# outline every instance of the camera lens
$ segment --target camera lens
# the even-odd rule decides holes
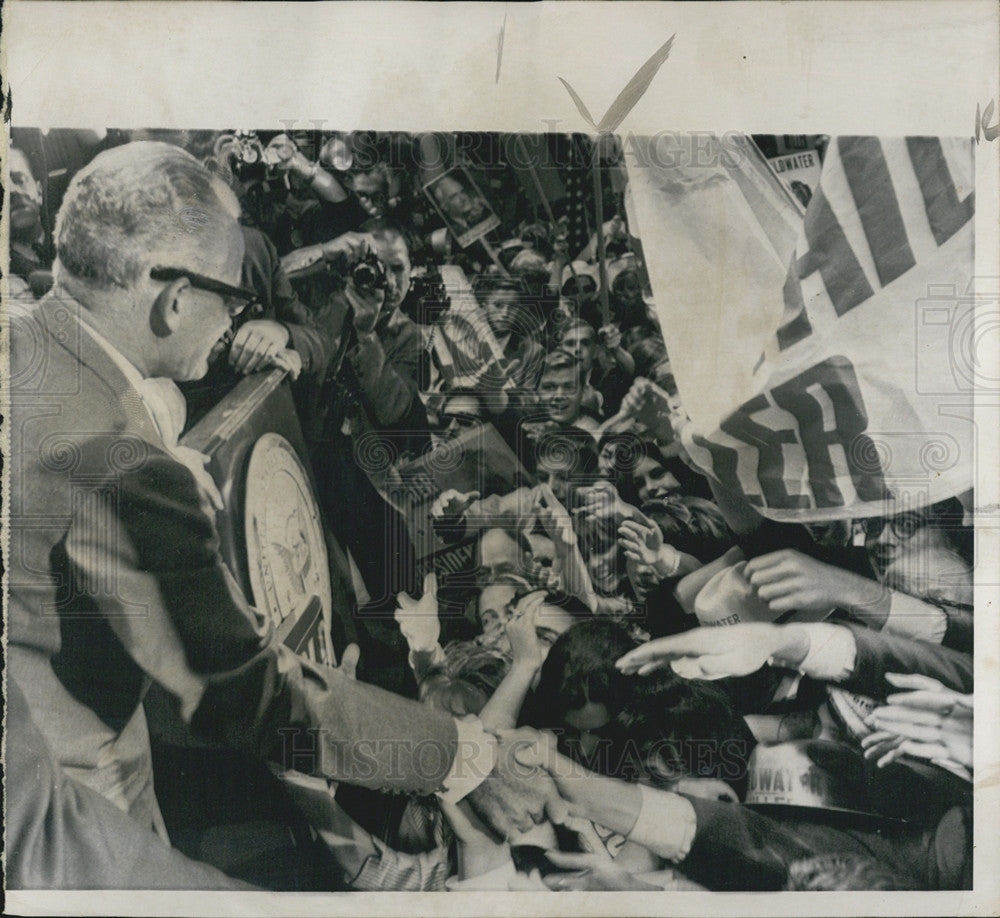
[[[357,286],[370,287],[374,286],[377,280],[376,272],[370,264],[364,263],[359,265],[354,269],[353,276],[354,282]]]

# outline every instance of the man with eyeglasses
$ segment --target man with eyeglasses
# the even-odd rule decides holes
[[[167,838],[154,787],[144,696],[153,680],[166,690],[195,735],[231,750],[342,782],[463,798],[502,832],[529,825],[557,793],[548,778],[516,774],[504,740],[297,656],[276,642],[223,563],[213,517],[219,496],[176,444],[185,409],[174,382],[204,375],[212,348],[253,296],[238,284],[244,252],[236,199],[225,185],[182,149],[143,141],[103,152],[73,178],[56,221],[55,289],[34,309],[11,317],[10,430],[11,439],[8,674],[26,698],[27,720],[7,719],[7,743],[20,743],[35,729],[57,774],[99,794],[149,835]],[[94,886],[124,882],[115,865],[135,852],[118,851],[117,836],[82,818],[64,832],[46,784],[8,783],[7,849],[32,853],[8,885]],[[190,888],[226,884],[224,877],[193,871],[169,882]],[[140,873],[127,878],[137,886],[162,887],[164,880]],[[70,865],[83,860],[90,866],[84,879]],[[39,844],[39,825],[52,835]]]

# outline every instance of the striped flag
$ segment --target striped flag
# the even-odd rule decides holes
[[[716,145],[717,159],[709,167],[641,162],[630,169],[635,207],[669,353],[684,405],[692,420],[683,437],[693,459],[721,481],[743,492],[765,515],[778,520],[818,521],[901,512],[960,493],[972,485],[971,363],[973,324],[973,151],[971,139],[846,137],[831,139],[817,190],[798,224],[792,248],[784,231],[795,210],[769,183],[760,157],[734,155],[731,137]]]

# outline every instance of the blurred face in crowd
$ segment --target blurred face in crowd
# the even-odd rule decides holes
[[[538,387],[541,403],[545,408],[550,419],[560,424],[571,424],[579,418],[583,393],[578,370],[574,366],[561,369],[547,370],[541,380]]]
[[[520,588],[516,584],[500,583],[488,586],[481,591],[478,607],[479,621],[487,644],[505,650],[509,650],[509,642],[503,631],[514,612],[514,599]],[[543,661],[557,638],[571,627],[574,622],[573,616],[557,604],[545,602],[539,608],[536,617],[536,633],[542,652]],[[536,673],[535,684],[541,673]]]
[[[560,348],[573,356],[579,361],[582,373],[585,375],[590,373],[596,352],[596,335],[591,327],[579,324],[570,327],[564,334],[560,343]]]
[[[391,236],[386,239],[378,239],[377,254],[386,271],[388,284],[383,308],[387,311],[398,307],[409,291],[411,282],[411,265],[407,245],[401,236]]]
[[[866,545],[882,575],[883,582],[891,588],[922,598],[971,605],[973,601],[973,573],[967,562],[949,544],[944,532],[939,526],[923,522],[919,514],[904,513],[887,521],[878,534],[866,540]]]
[[[586,560],[587,569],[595,588],[604,595],[611,595],[617,592],[622,582],[622,575],[619,565],[619,550],[617,545],[611,537],[605,546],[597,546]]]
[[[548,484],[557,500],[566,507],[570,496],[570,483],[573,479],[574,469],[555,458],[542,455],[536,466],[535,476],[539,484]]]
[[[680,483],[663,465],[652,458],[645,457],[640,461],[633,474],[633,483],[639,497],[642,502],[665,497],[680,489]]]
[[[361,206],[370,217],[377,218],[384,216],[387,207],[388,191],[384,177],[379,171],[356,174],[352,179],[351,186]]]
[[[439,415],[442,435],[445,439],[450,439],[467,430],[479,427],[481,422],[479,401],[472,395],[458,395],[448,399]]]
[[[633,451],[628,441],[624,439],[611,439],[601,447],[598,457],[598,471],[601,477],[614,481],[620,476],[623,468],[628,468],[634,461]]]
[[[633,269],[629,268],[621,272],[612,285],[612,295],[624,306],[634,306],[642,301],[642,290],[638,273]]]
[[[528,569],[530,559],[516,539],[502,529],[490,529],[483,532],[479,546],[479,560],[480,576],[486,579],[496,579],[505,574],[524,574]]]
[[[510,617],[509,605],[512,601],[518,589],[515,584],[501,583],[487,586],[481,591],[478,604],[478,612],[479,624],[489,644],[494,644],[499,634]]]
[[[576,312],[579,306],[584,300],[596,296],[598,288],[596,280],[588,274],[572,275],[566,279],[561,288],[562,297],[567,299],[572,305],[571,312]]]
[[[16,148],[10,147],[8,156],[10,175],[9,193],[10,197],[10,220],[11,236],[14,241],[31,243],[38,239],[42,232],[41,217],[42,195],[42,185],[34,178],[27,156]]]
[[[498,290],[490,293],[487,297],[483,308],[488,323],[494,334],[498,336],[504,336],[515,330],[519,305],[519,298],[517,292],[513,290]]]

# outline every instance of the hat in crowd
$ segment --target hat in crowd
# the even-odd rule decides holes
[[[510,239],[503,242],[497,250],[497,255],[506,268],[510,268],[512,260],[527,248],[521,239]]]
[[[519,276],[545,278],[548,274],[547,262],[543,255],[535,249],[529,248],[523,248],[513,255],[509,262],[508,267],[513,274]]]
[[[563,271],[561,292],[565,295],[569,295],[573,291],[568,289],[577,280],[582,284],[585,290],[595,291],[600,286],[596,267],[582,261],[575,261],[566,266]]]
[[[607,274],[609,287],[613,288],[616,281],[620,275],[626,271],[638,271],[638,260],[634,254],[629,253],[609,263],[607,267]]]
[[[701,588],[694,601],[694,613],[702,626],[720,626],[751,622],[812,622],[824,620],[833,612],[833,608],[819,612],[798,612],[785,613],[772,611],[766,602],[760,599],[745,574],[746,561],[741,561],[717,571]]]
[[[768,745],[758,744],[749,757],[746,804],[752,806],[791,806],[835,812],[875,815],[866,793],[864,760],[857,750],[845,744],[825,739],[806,739]]]

